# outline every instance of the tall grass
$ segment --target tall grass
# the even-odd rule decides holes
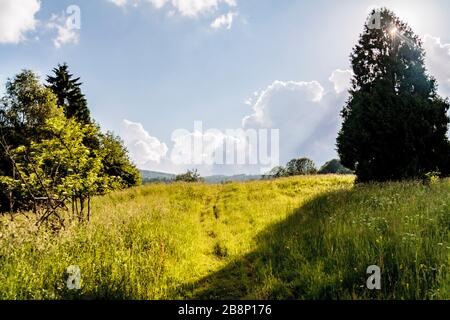
[[[313,176],[264,181],[218,185],[194,184],[149,185],[97,198],[93,201],[93,219],[88,225],[71,225],[57,234],[45,229],[38,230],[31,221],[18,214],[12,222],[7,216],[0,218],[0,299],[222,299],[226,298],[279,299],[429,299],[450,298],[450,181],[424,185],[417,182],[354,186],[353,176]],[[367,267],[374,264],[382,268],[382,291],[372,292],[365,287]],[[65,271],[69,265],[79,265],[83,284],[80,291],[67,290]]]

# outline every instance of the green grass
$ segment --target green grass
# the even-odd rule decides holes
[[[352,176],[314,176],[265,181],[216,185],[195,184],[149,185],[97,198],[93,202],[93,215],[91,223],[83,226],[71,225],[57,235],[45,229],[37,230],[33,222],[18,215],[12,222],[7,215],[0,219],[0,299],[227,299],[450,299],[450,180],[427,185],[415,182],[354,186]],[[382,291],[372,292],[365,287],[367,266],[376,264],[382,268]],[[65,269],[71,265],[81,266],[82,289],[77,292],[66,290]]]

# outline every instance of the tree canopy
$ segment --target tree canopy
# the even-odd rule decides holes
[[[286,168],[286,172],[288,176],[304,175],[308,175],[317,173],[317,170],[315,165],[313,161],[307,158],[300,158],[298,159],[293,159],[287,163]]]
[[[287,163],[286,167],[280,166],[275,167],[266,174],[265,173],[264,178],[277,178],[293,176],[304,175],[311,175],[317,173],[317,169],[314,163],[311,159],[307,158],[297,158],[291,160]]]
[[[352,174],[353,172],[349,169],[345,167],[341,164],[340,160],[336,159],[332,159],[324,164],[320,169],[319,172],[321,174]]]

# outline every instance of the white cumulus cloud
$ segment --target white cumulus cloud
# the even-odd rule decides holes
[[[253,111],[251,115],[244,118],[243,123],[244,128],[268,128],[280,130],[280,163],[285,163],[291,159],[297,157],[306,156],[311,158],[319,165],[332,158],[336,157],[335,142],[341,123],[340,113],[348,94],[340,94],[345,92],[343,83],[331,75],[330,79],[336,87],[336,81],[339,82],[338,90],[326,92],[322,84],[316,81],[309,82],[281,81],[276,81],[260,92],[258,99],[252,107]],[[334,75],[341,73],[334,71]]]
[[[191,132],[183,130],[178,130],[172,135],[173,147],[171,151],[170,158],[173,163],[177,165],[192,165],[213,164],[215,160],[215,152],[223,143],[225,136],[220,132],[211,131],[203,132],[197,131]]]
[[[121,135],[133,161],[139,166],[144,165],[150,162],[155,163],[160,163],[162,159],[166,156],[168,150],[167,146],[156,138],[151,136],[143,127],[141,123],[138,123],[127,120],[123,120],[122,127],[122,133]]]
[[[250,143],[246,132],[241,128],[236,129],[230,129],[223,131],[217,129],[199,130],[190,131],[183,129],[174,131],[172,138],[173,146],[170,156],[170,160],[176,165],[199,165],[197,166],[225,165],[231,162],[236,165],[245,165],[250,153]]]
[[[427,68],[431,75],[435,77],[438,82],[439,86],[439,92],[443,95],[450,97],[450,43],[442,43],[440,38],[428,35],[424,37],[424,47],[426,51],[426,64]]]
[[[127,5],[132,5],[136,6],[144,2],[148,2],[152,4],[155,8],[159,9],[168,6],[172,10],[174,10],[183,16],[195,17],[201,14],[214,12],[218,10],[220,5],[224,5],[228,7],[235,7],[237,4],[235,0],[107,0],[118,6],[123,7]]]
[[[26,39],[26,33],[35,30],[37,23],[35,15],[40,9],[40,0],[0,0],[0,43],[7,43],[16,44]]]
[[[231,29],[233,23],[234,17],[238,14],[231,12],[227,13],[218,17],[211,23],[211,27],[214,29],[221,29],[219,28]]]
[[[107,0],[113,3],[118,6],[122,6],[121,7],[126,5],[129,1],[125,0]]]
[[[256,102],[252,108],[254,113],[243,120],[244,127],[252,126],[271,127],[277,122],[280,115],[279,112],[288,112],[289,115],[297,113],[299,107],[298,102],[301,101],[311,104],[315,104],[322,99],[324,92],[324,88],[316,81],[309,82],[281,81],[275,81],[261,92]]]
[[[349,90],[351,84],[351,80],[353,76],[353,72],[350,70],[342,70],[338,69],[334,71],[333,72],[329,79],[332,83],[333,81],[335,91],[339,94]]]
[[[53,43],[56,48],[60,48],[63,45],[72,43],[76,45],[79,41],[79,30],[72,26],[72,22],[70,17],[66,17],[63,13],[63,15],[52,15],[50,22],[46,25],[51,29],[55,29],[57,32],[56,36],[53,40]]]

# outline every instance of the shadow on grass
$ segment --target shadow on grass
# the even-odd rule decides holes
[[[381,195],[377,194],[378,187],[361,185],[348,190],[341,190],[320,194],[292,212],[286,220],[268,227],[256,237],[257,248],[252,252],[230,263],[222,269],[196,282],[181,285],[171,296],[183,299],[254,299],[258,300],[275,299],[332,299],[336,300],[359,299],[438,299],[448,296],[449,270],[449,254],[444,245],[448,240],[447,224],[439,222],[440,217],[447,217],[445,207],[434,206],[438,198],[430,200],[436,189],[426,188],[400,194],[393,201],[391,193],[402,192],[402,188],[385,189]],[[367,268],[372,265],[378,265],[382,271],[382,290],[369,290],[366,284],[368,279]],[[419,217],[421,222],[411,225],[404,222],[412,216]],[[431,206],[432,216],[424,215],[426,203]],[[412,241],[404,235],[414,234]]]
[[[352,197],[354,190],[340,190],[319,195],[295,210],[286,220],[271,226],[256,236],[257,249],[237,260],[232,262],[222,269],[194,283],[184,284],[170,295],[182,299],[212,299],[216,300],[235,299],[352,299],[352,292],[361,290],[360,285],[364,285],[367,277],[364,269],[349,276],[337,270],[334,259],[327,259],[334,254],[329,247],[323,244],[325,238],[324,227],[333,209],[340,205],[345,205]],[[351,255],[346,257],[344,263],[352,263]],[[353,250],[349,245],[348,250]]]
[[[183,284],[174,289],[167,292],[166,296],[171,299],[210,300],[260,299],[337,299],[343,297],[335,294],[336,280],[333,275],[333,266],[324,264],[323,257],[329,255],[327,248],[323,245],[324,235],[323,229],[334,206],[339,203],[343,205],[352,198],[353,190],[341,190],[322,194],[313,198],[294,211],[283,221],[269,227],[257,235],[255,240],[258,245],[254,251],[236,260],[231,262],[220,270],[205,277],[196,282]],[[113,283],[105,281],[89,291],[76,292],[64,289],[59,292],[60,298],[73,300],[110,299],[116,300],[129,299],[132,294],[122,289],[127,286],[123,283]],[[360,284],[365,282],[364,277],[351,280]],[[109,274],[111,270],[104,270],[105,278]],[[328,272],[333,277],[327,277]]]

